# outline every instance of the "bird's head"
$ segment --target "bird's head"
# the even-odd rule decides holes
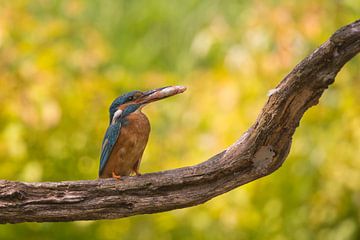
[[[143,92],[139,91],[132,91],[128,93],[122,95],[116,98],[112,103],[109,109],[110,115],[110,123],[115,122],[118,117],[128,115],[140,109],[144,106],[149,103],[169,97],[183,92],[186,90],[186,87],[180,86],[169,86],[165,87],[156,89]]]

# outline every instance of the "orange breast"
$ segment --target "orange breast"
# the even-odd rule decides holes
[[[122,124],[119,136],[105,167],[100,177],[102,178],[111,177],[113,172],[117,175],[123,176],[127,176],[131,174],[134,168],[138,161],[140,161],[147,143],[150,131],[150,126],[149,122],[147,118],[144,114],[139,111],[136,111],[128,116]]]

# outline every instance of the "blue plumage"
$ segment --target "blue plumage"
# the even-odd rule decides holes
[[[117,109],[119,105],[113,103],[115,103],[120,98],[119,96],[112,104],[110,108],[110,115],[112,112],[112,116],[110,119],[110,124],[105,134],[104,139],[102,145],[102,150],[100,160],[99,175],[101,174],[108,160],[113,149],[120,134],[121,130],[121,126],[125,123],[126,119],[127,116],[133,112],[134,112],[142,105],[140,104],[133,104],[126,107],[118,118],[113,122],[112,123],[112,118]],[[113,106],[115,110],[111,111]]]
[[[100,161],[99,175],[101,174],[109,158],[113,148],[115,144],[120,133],[121,125],[121,121],[119,120],[109,126],[105,134],[102,146],[102,149]]]
[[[147,143],[150,131],[150,126],[149,121],[145,115],[140,111],[142,107],[152,102],[156,101],[184,92],[187,88],[180,86],[168,86],[170,87],[160,88],[143,92],[139,91],[133,91],[120,96],[113,101],[109,109],[110,122],[103,139],[100,159],[99,174],[99,178],[108,178],[112,177],[118,179],[122,176],[128,176],[134,173],[140,176],[139,169],[142,156]]]
[[[135,94],[138,94],[142,92],[136,90],[122,95],[115,99],[112,103],[109,109],[110,117],[110,124],[111,122],[115,112],[117,111],[119,106],[127,102],[132,101]]]

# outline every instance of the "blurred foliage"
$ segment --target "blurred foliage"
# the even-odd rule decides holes
[[[144,90],[173,84],[186,85],[189,91],[179,96],[148,106],[145,110],[152,123],[152,131],[141,168],[145,173],[195,164],[203,161],[235,141],[252,123],[266,100],[267,91],[272,88],[304,57],[330,36],[335,30],[359,17],[360,8],[357,0],[327,1],[286,1],[194,0],[172,1],[163,0],[151,1],[87,1],[83,0],[55,1],[42,0],[30,1],[0,1],[0,178],[23,181],[54,181],[96,178],[101,141],[108,121],[108,106],[118,94],[135,89]],[[280,169],[271,175],[216,198],[201,206],[168,212],[109,221],[95,221],[64,223],[24,224],[0,226],[0,239],[265,239],[360,239],[360,81],[359,58],[354,58],[340,73],[335,84],[322,97],[320,104],[306,113],[295,135],[292,149],[288,159]]]

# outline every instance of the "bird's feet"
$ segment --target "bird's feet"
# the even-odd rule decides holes
[[[115,180],[120,180],[121,178],[121,176],[116,174],[113,170],[112,174],[112,178],[117,179]]]
[[[142,175],[138,170],[134,170],[135,175],[137,176],[141,176]]]

